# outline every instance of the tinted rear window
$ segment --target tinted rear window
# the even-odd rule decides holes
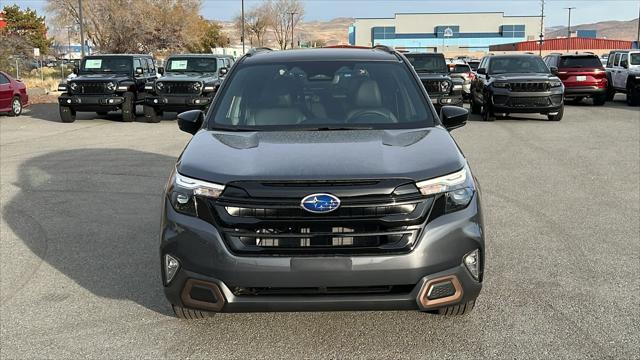
[[[321,127],[350,127],[382,129],[430,127],[435,123],[419,85],[404,64],[399,62],[335,61],[301,61],[293,62],[242,66],[230,74],[231,78],[224,81],[229,85],[222,89],[211,113],[209,127],[236,130],[291,130]]]
[[[599,58],[594,56],[572,56],[570,57],[562,57],[559,64],[559,68],[591,68],[602,67],[602,64]]]

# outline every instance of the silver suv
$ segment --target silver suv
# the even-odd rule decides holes
[[[640,50],[637,49],[633,50],[621,50],[611,51],[609,55],[606,67],[607,75],[609,82],[608,100],[613,100],[615,93],[619,92],[627,94],[627,103],[632,106],[640,105]]]

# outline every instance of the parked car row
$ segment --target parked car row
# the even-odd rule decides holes
[[[62,92],[58,99],[61,121],[67,123],[75,121],[77,112],[95,112],[99,115],[105,115],[110,111],[121,110],[123,121],[134,121],[136,105],[143,105],[145,117],[149,122],[159,122],[164,111],[183,111],[195,109],[205,109],[210,105],[217,86],[233,62],[232,56],[205,54],[181,55],[173,56],[166,60],[167,68],[156,66],[153,57],[149,55],[123,54],[87,55],[75,72],[76,76],[65,83],[58,84],[58,90]]]

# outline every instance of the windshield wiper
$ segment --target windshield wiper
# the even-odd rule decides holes
[[[353,130],[371,130],[374,128],[370,126],[319,126],[321,127],[317,127],[299,128],[294,130],[309,131],[332,131]]]

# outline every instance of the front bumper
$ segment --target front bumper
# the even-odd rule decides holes
[[[431,103],[439,110],[443,106],[463,106],[463,97],[461,93],[456,95],[434,95],[431,98]]]
[[[116,94],[86,95],[76,95],[63,93],[58,98],[58,102],[60,106],[65,106],[73,108],[80,111],[101,111],[116,110],[120,108],[124,102],[125,98]]]
[[[208,106],[212,101],[212,97],[202,94],[197,95],[148,95],[145,99],[145,105],[150,106],[158,110],[167,111],[184,111],[194,109],[201,109]]]
[[[559,112],[563,105],[564,101],[563,89],[544,92],[514,92],[504,89],[493,89],[491,96],[491,108],[494,113],[535,113],[546,114]]]
[[[227,312],[260,311],[364,310],[389,310],[430,309],[419,300],[428,281],[445,276],[455,276],[461,286],[461,296],[453,301],[436,305],[447,306],[474,300],[478,295],[483,283],[474,279],[462,263],[463,257],[474,250],[480,249],[480,265],[484,264],[484,239],[479,199],[477,193],[467,208],[450,214],[440,216],[427,224],[416,247],[410,253],[355,256],[239,256],[230,252],[221,236],[213,225],[200,219],[177,213],[169,204],[165,204],[162,225],[160,255],[169,254],[180,261],[181,266],[176,276],[165,289],[166,297],[172,304],[205,310]],[[374,287],[395,286],[408,289],[402,293],[366,294],[261,295],[243,295],[234,290],[241,288],[337,288]],[[215,307],[201,306],[188,301],[184,295],[184,290],[191,278],[217,286],[223,299]]]

